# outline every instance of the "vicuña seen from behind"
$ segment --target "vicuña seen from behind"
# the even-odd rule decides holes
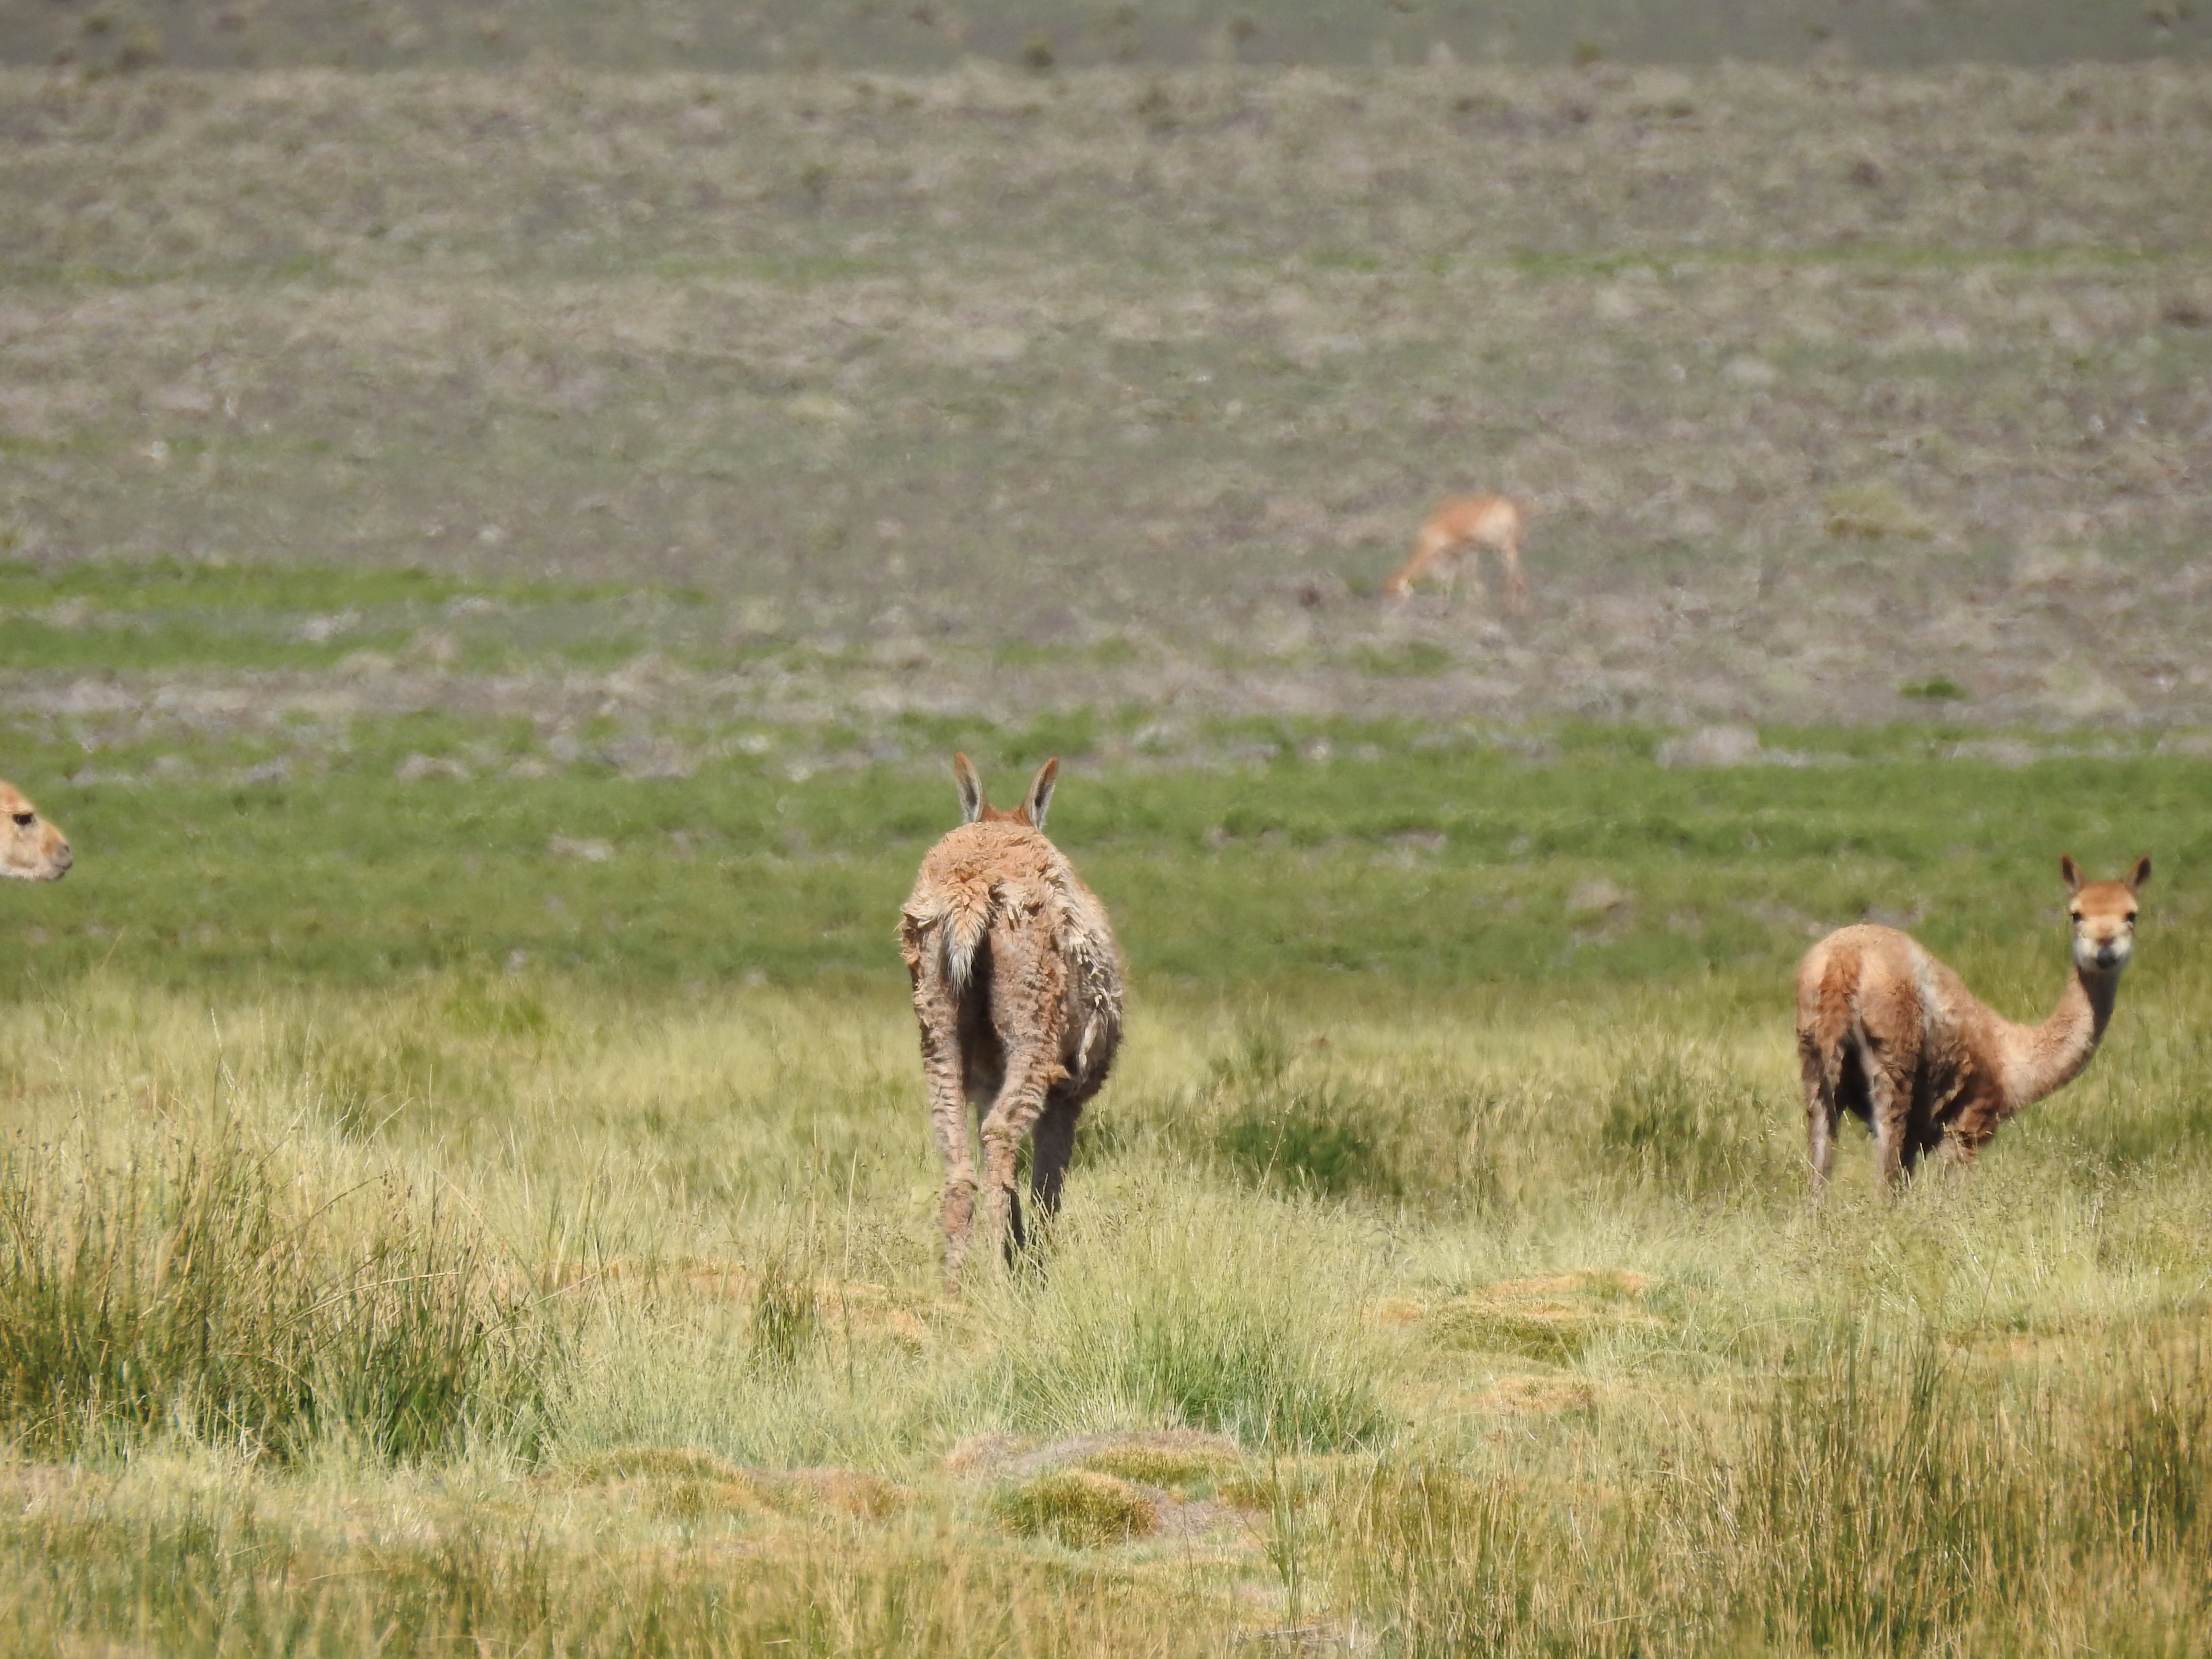
[[[1121,1036],[1126,969],[1103,905],[1042,831],[1059,768],[1056,757],[1043,763],[1018,807],[1001,811],[987,805],[979,773],[963,753],[953,759],[963,822],[927,853],[902,914],[901,944],[911,981],[934,1135],[946,1171],[942,1210],[947,1284],[957,1286],[972,1230],[978,1182],[965,1121],[969,1103],[977,1117],[982,1154],[981,1190],[988,1240],[1011,1255],[1024,1241],[1015,1174],[1021,1140],[1033,1133],[1030,1188],[1040,1212],[1055,1212],[1081,1109],[1104,1083]]]

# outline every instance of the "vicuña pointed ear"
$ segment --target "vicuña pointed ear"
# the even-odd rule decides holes
[[[1044,763],[1034,778],[1025,799],[1024,810],[1031,825],[1041,830],[1044,828],[1047,814],[1056,782],[1059,763],[1056,757]]]
[[[2060,871],[2070,893],[2077,893],[2084,884],[2082,875],[2069,853],[2062,854]]]
[[[954,769],[963,823],[974,823],[981,813],[984,805],[983,786],[978,770],[964,752],[955,752]]]
[[[2139,890],[2151,875],[2151,858],[2147,854],[2139,858],[2126,884],[2131,892]]]

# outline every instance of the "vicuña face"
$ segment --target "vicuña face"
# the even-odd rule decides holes
[[[2062,862],[2062,870],[2071,889],[2070,910],[2075,963],[2084,971],[2115,974],[2126,966],[2131,956],[2138,906],[2137,890],[2149,875],[2149,860],[2142,859],[2128,879],[2088,882],[2081,880],[2069,857]]]
[[[0,813],[6,820],[0,823],[0,877],[25,881],[60,879],[71,867],[73,858],[66,839],[57,827],[41,818],[31,803],[14,787],[0,781]]]

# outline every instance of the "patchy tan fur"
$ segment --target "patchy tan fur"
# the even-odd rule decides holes
[[[69,843],[58,828],[43,818],[27,799],[11,784],[0,780],[0,878],[28,881],[59,880],[72,867],[73,857]]]
[[[1485,548],[1492,549],[1499,559],[1508,605],[1516,611],[1526,610],[1527,592],[1519,550],[1524,517],[1513,501],[1502,495],[1485,495],[1447,499],[1422,524],[1412,557],[1384,583],[1383,592],[1399,599],[1409,596],[1413,582],[1434,570],[1442,576],[1449,602],[1454,597],[1461,558]]]
[[[1867,1122],[1875,1137],[1878,1170],[1886,1184],[1895,1184],[1948,1139],[1955,1162],[1970,1163],[2003,1121],[2079,1075],[2094,1053],[2111,1016],[2119,977],[2131,953],[2139,888],[2150,875],[2147,857],[2124,881],[2084,882],[2069,854],[2060,866],[2069,888],[2073,945],[2071,972],[2057,1008],[2040,1026],[2007,1021],[1975,998],[1954,973],[1906,933],[1869,923],[1839,929],[1814,945],[1800,964],[1796,982],[1796,1025],[1814,1190],[1824,1189],[1832,1170],[1836,1134],[1845,1110]]]
[[[1040,828],[1056,774],[1056,760],[1041,769],[1023,806],[1007,813],[987,806],[973,766],[961,755],[955,759],[966,822],[939,842],[926,857],[902,914],[901,942],[912,986],[934,1136],[947,1175],[942,1212],[948,1283],[957,1285],[972,1229],[978,1182],[965,1124],[969,1103],[976,1115],[983,1158],[981,1186],[988,1236],[1010,1253],[1024,1241],[1015,1171],[1022,1139],[1034,1135],[1030,1188],[1042,1213],[1055,1212],[1080,1110],[1104,1083],[1120,1040],[1126,971],[1103,907]]]

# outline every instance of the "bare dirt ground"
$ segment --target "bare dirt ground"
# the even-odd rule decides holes
[[[1054,706],[1153,710],[1167,722],[1243,713],[1832,724],[1937,714],[1983,725],[2195,726],[2212,712],[2212,77],[2166,65],[1887,76],[1838,70],[1001,72],[974,65],[939,77],[392,74],[0,76],[0,550],[49,574],[100,562],[402,567],[638,589],[603,618],[611,661],[580,663],[532,605],[456,601],[398,650],[356,652],[336,668],[144,663],[126,672],[19,668],[0,692],[21,715],[207,706],[522,713],[644,697],[675,720],[838,720],[864,730],[908,713],[1002,719]],[[1437,496],[1504,489],[1530,505],[1531,615],[1376,597]],[[94,630],[112,621],[99,603],[24,610],[25,625]],[[496,674],[449,645],[496,641]],[[325,638],[344,618],[285,622]]]

